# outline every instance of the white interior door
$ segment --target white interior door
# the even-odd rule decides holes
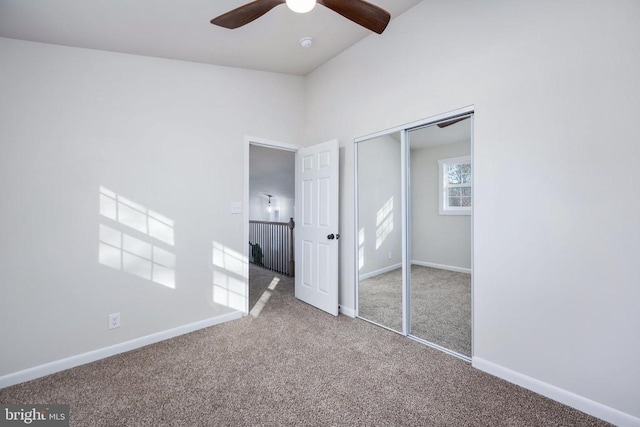
[[[333,315],[338,316],[338,246],[339,242],[338,205],[339,152],[337,139],[298,150],[296,157],[296,216],[295,239],[296,262],[295,271],[295,297]]]

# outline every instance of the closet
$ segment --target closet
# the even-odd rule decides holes
[[[356,309],[358,317],[463,359],[470,360],[472,353],[472,243],[473,177],[472,147],[473,109],[468,108],[355,139],[356,185]]]

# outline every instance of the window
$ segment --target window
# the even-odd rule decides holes
[[[438,160],[439,168],[439,211],[440,215],[470,215],[472,203],[472,172],[470,155],[461,157]]]

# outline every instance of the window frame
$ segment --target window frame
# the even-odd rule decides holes
[[[472,167],[471,156],[469,155],[438,160],[439,186],[439,215],[471,215],[473,202],[473,169],[471,172],[471,180],[468,185],[455,185],[455,187],[460,188],[469,187],[471,190],[471,206],[450,206],[449,201],[448,192],[449,188],[454,188],[448,182],[447,176],[450,167],[463,164],[468,164]]]

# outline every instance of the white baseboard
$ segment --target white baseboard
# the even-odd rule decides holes
[[[402,263],[397,263],[368,273],[359,275],[359,280],[363,280],[377,276],[394,270],[402,267]]]
[[[352,318],[355,318],[355,310],[352,308],[343,306],[339,306],[339,312],[342,314]]]
[[[411,261],[412,265],[417,265],[427,267],[451,271],[464,273],[471,274],[471,269],[469,268],[453,266],[434,263],[414,260]]]
[[[112,356],[175,337],[218,324],[244,317],[244,313],[240,312],[233,312],[227,314],[185,325],[175,328],[155,333],[128,341],[107,347],[72,356],[9,374],[0,377],[0,389],[49,375],[58,372],[89,363]]]
[[[600,419],[621,427],[640,427],[640,418],[631,415],[576,394],[504,367],[477,357],[472,357],[472,364],[473,367],[510,382],[535,392]]]

